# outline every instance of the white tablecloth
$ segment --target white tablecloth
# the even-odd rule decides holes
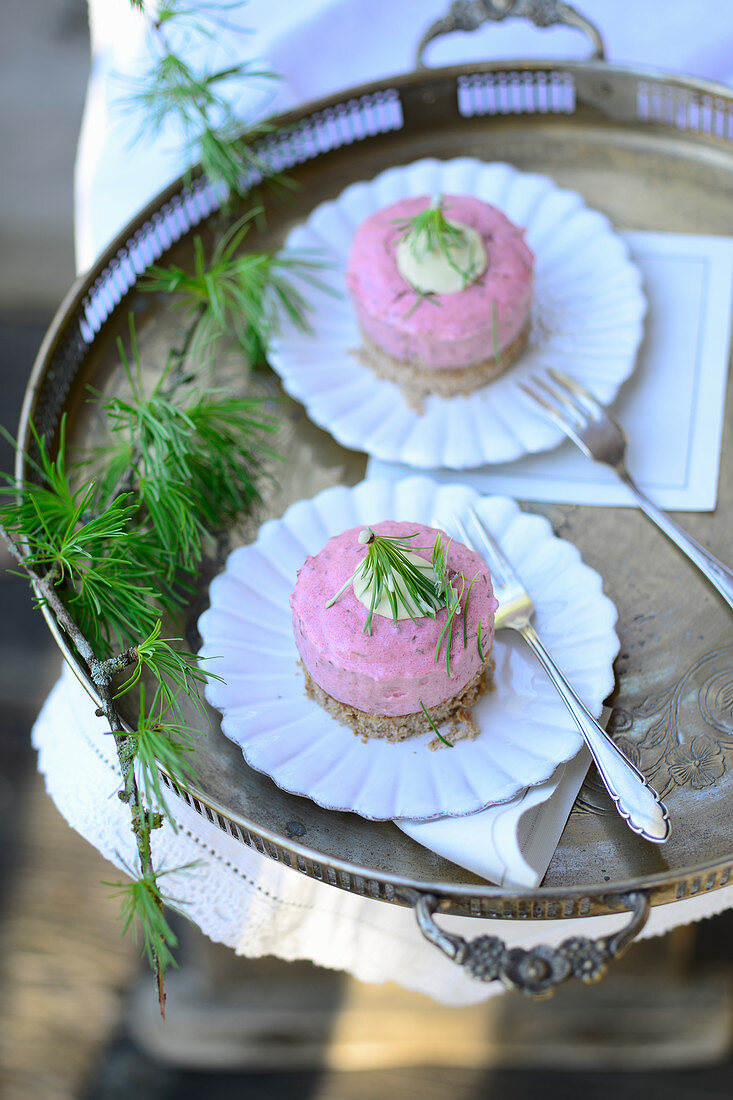
[[[273,954],[285,959],[306,958],[374,982],[392,980],[452,1005],[481,1001],[498,989],[472,981],[422,939],[410,911],[353,895],[309,879],[262,856],[224,834],[178,801],[174,803],[179,829],[165,828],[154,835],[157,865],[172,872],[163,879],[168,893],[208,936],[248,956]],[[236,103],[239,109],[275,110],[358,82],[411,69],[415,42],[426,25],[445,10],[444,0],[253,0],[229,17],[254,30],[248,37],[231,34],[215,48],[220,56],[266,57],[284,78],[276,92],[266,83]],[[116,106],[126,93],[121,75],[143,68],[146,49],[143,25],[126,0],[91,0],[93,59],[76,174],[77,265],[83,271],[130,216],[182,170],[178,139],[169,130],[130,149],[129,141],[140,120]],[[52,692],[33,732],[49,793],[68,822],[119,867],[135,865],[128,811],[116,797],[119,781],[113,745],[87,696],[69,673]],[[720,79],[729,75],[733,53],[733,6],[707,0],[691,5],[648,0],[632,6],[609,0],[584,0],[580,8],[603,27],[611,60],[671,68]],[[433,64],[488,57],[584,56],[588,48],[581,37],[566,30],[543,32],[515,21],[436,43],[428,58]],[[444,919],[444,924],[466,936],[497,933],[511,946],[557,943],[573,934],[597,936],[622,926],[627,915],[571,921],[537,922],[493,922],[463,918]],[[724,889],[653,910],[644,935],[656,934],[733,906],[733,885]],[[194,861],[195,868],[176,875],[172,869]]]

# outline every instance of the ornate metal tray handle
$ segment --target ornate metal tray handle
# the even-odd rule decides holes
[[[425,33],[418,44],[416,55],[416,68],[425,68],[424,54],[428,44],[435,39],[457,30],[474,31],[487,21],[500,22],[509,17],[526,18],[542,29],[558,24],[574,28],[586,34],[590,40],[593,48],[588,60],[604,60],[605,49],[602,37],[596,26],[570,5],[559,0],[454,0],[445,16],[434,22]]]
[[[538,998],[551,997],[556,986],[573,977],[587,983],[595,982],[604,975],[610,962],[619,957],[645,925],[650,909],[649,896],[643,892],[633,892],[613,900],[623,904],[632,911],[632,919],[626,927],[613,935],[595,940],[576,936],[563,941],[556,949],[542,945],[526,950],[522,948],[509,949],[501,939],[495,936],[481,936],[469,942],[460,936],[441,930],[432,918],[441,903],[434,895],[422,895],[415,906],[417,922],[423,935],[453,961],[464,968],[474,979],[487,982],[498,980],[507,988]]]

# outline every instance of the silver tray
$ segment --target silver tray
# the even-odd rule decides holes
[[[636,747],[641,765],[663,789],[675,827],[672,840],[660,850],[630,834],[598,783],[590,778],[581,792],[541,887],[521,893],[491,885],[416,844],[394,826],[323,809],[277,788],[268,778],[248,768],[213,716],[212,731],[196,749],[197,788],[173,792],[229,835],[302,874],[339,888],[394,904],[417,907],[422,930],[446,952],[474,970],[483,949],[439,932],[431,917],[435,910],[480,917],[541,920],[633,909],[633,920],[621,938],[601,945],[609,958],[641,927],[649,908],[723,887],[732,881],[733,644],[729,612],[710,587],[640,514],[633,510],[533,504],[604,578],[606,591],[619,609],[620,646],[610,728]],[[360,87],[279,117],[276,132],[259,142],[260,153],[275,168],[285,168],[300,188],[285,200],[263,190],[268,226],[257,245],[275,246],[316,204],[336,196],[346,184],[423,156],[469,155],[550,174],[558,184],[579,191],[620,228],[719,234],[733,234],[733,97],[723,86],[657,72],[592,62],[537,62],[491,63],[427,70]],[[159,256],[183,265],[191,262],[193,233],[210,236],[217,206],[213,187],[200,177],[174,183],[139,214],[70,291],[45,338],[29,383],[18,436],[22,447],[30,446],[30,422],[53,436],[65,412],[72,441],[95,432],[86,406],[86,384],[113,391],[120,377],[115,338],[126,334],[128,311],[134,311],[144,356],[176,339],[179,321],[162,302],[136,289],[138,275]],[[353,484],[364,476],[365,456],[344,450],[307,420],[302,408],[283,395],[284,430],[278,443],[288,460],[261,513],[229,541],[252,538],[258,518],[280,514],[289,503],[334,483]],[[733,531],[732,396],[727,399],[719,499],[715,514],[685,516],[685,526],[718,556],[729,559]],[[204,565],[200,600],[191,606],[185,627],[192,643],[208,580],[221,562]],[[80,679],[95,693],[49,614],[49,626]],[[692,739],[702,737],[707,756],[694,756]]]

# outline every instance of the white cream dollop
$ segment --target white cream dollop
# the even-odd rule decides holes
[[[414,242],[407,239],[400,240],[396,249],[396,263],[401,276],[417,291],[424,294],[452,294],[461,291],[477,279],[487,269],[488,255],[483,239],[476,230],[458,221],[446,219],[449,224],[460,231],[460,239],[449,242],[445,250],[439,250],[416,247]]]
[[[397,596],[397,619],[418,618],[426,613],[415,607],[406,592],[405,585],[398,573],[395,577],[395,589]],[[357,599],[369,610],[371,604],[373,591],[371,585],[365,581],[362,571],[360,569],[353,580],[353,592]],[[438,579],[432,567],[431,562],[408,550],[403,556],[422,571],[431,584],[437,585]],[[393,619],[393,614],[387,595],[384,591],[374,610],[374,613]]]

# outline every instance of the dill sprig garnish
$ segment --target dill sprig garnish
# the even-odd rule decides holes
[[[418,308],[424,301],[435,306],[442,307],[442,304],[434,292],[426,292],[413,288],[415,297],[414,301],[408,310],[403,316],[406,321]]]
[[[455,747],[453,743],[448,740],[441,734],[439,729],[424,704],[422,700],[418,700],[421,708],[429,724],[433,731],[437,736],[446,746],[451,748]]]
[[[500,353],[498,341],[497,312],[497,304],[495,300],[492,300],[491,310],[492,326],[491,332],[492,338],[492,349],[494,359],[499,367],[502,367],[502,363]]]
[[[369,526],[360,532],[359,542],[367,547],[367,554],[338,592],[326,602],[326,607],[332,606],[349,586],[359,580],[370,594],[370,604],[363,632],[371,634],[373,614],[383,597],[387,599],[394,622],[398,622],[400,605],[413,620],[416,615],[428,615],[434,618],[439,610],[445,605],[444,600],[424,568],[419,567],[407,556],[412,549],[410,541],[419,533],[401,536],[378,535]]]
[[[395,245],[406,244],[416,261],[422,261],[431,256],[441,256],[451,269],[460,276],[463,290],[481,274],[476,253],[471,260],[471,238],[465,226],[450,221],[445,217],[443,195],[433,197],[428,207],[410,218],[396,220],[397,233]],[[467,249],[467,267],[460,266],[456,258],[462,249]],[[425,295],[421,287],[414,287],[420,296],[414,308],[419,305]]]
[[[451,250],[464,244],[467,236],[461,226],[453,224],[445,216],[443,195],[434,196],[427,208],[410,218],[395,221],[398,233],[397,243],[404,242],[409,246],[414,255],[419,256],[426,252],[441,254],[451,261]]]
[[[442,602],[447,611],[446,621],[437,640],[435,650],[435,661],[438,661],[441,644],[445,639],[446,671],[450,678],[450,656],[452,645],[454,624],[456,616],[461,614],[463,596],[467,580],[460,574],[460,591],[455,586],[455,577],[450,574],[447,562],[447,555],[448,545],[437,536],[433,548],[432,562],[433,570],[436,576]],[[465,625],[464,615],[464,649],[466,644]]]
[[[447,616],[436,642],[434,661],[438,662],[441,646],[445,643],[446,675],[451,676],[450,663],[454,624],[457,616],[464,615],[463,646],[467,647],[467,630],[465,616],[474,579],[467,583],[462,574],[452,573],[448,565],[448,544],[438,535],[433,543],[431,560],[419,567],[408,555],[414,548],[410,541],[417,536],[417,532],[408,535],[394,536],[379,535],[367,526],[359,533],[359,542],[367,547],[367,553],[337,593],[326,602],[326,608],[332,606],[348,587],[360,584],[369,596],[368,612],[363,631],[371,635],[373,615],[383,598],[387,600],[394,622],[398,623],[400,604],[411,619],[424,615],[436,618],[438,612],[445,609]]]

